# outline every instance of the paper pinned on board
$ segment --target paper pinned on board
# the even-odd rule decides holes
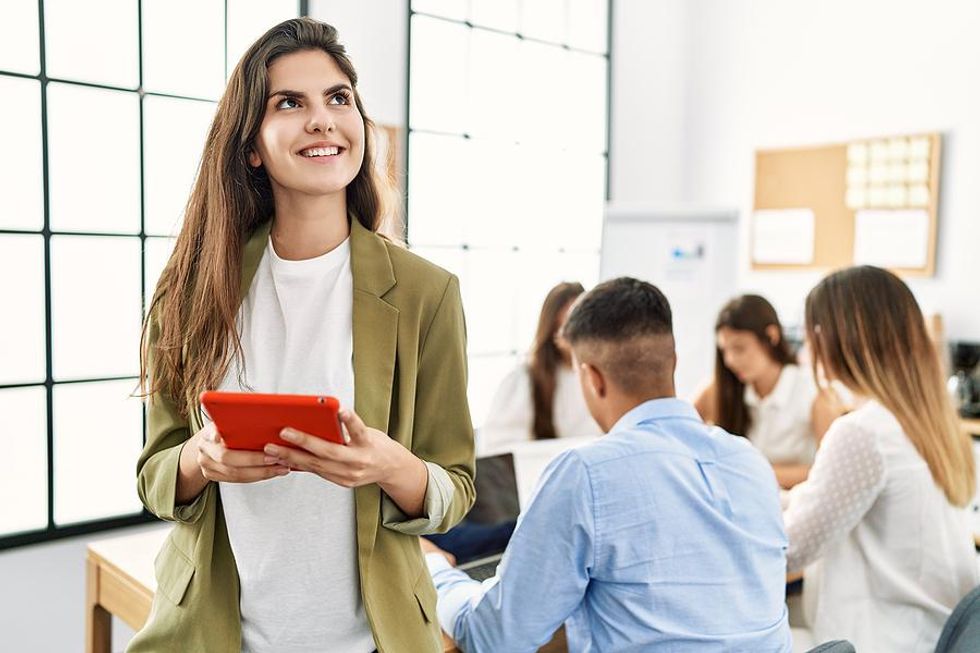
[[[765,264],[812,264],[814,257],[814,215],[812,209],[802,208],[792,209],[767,209],[757,210],[753,213],[752,238],[752,252],[753,262]]]
[[[873,265],[892,268],[924,268],[928,262],[929,226],[929,215],[926,210],[912,209],[903,210],[861,210],[856,212],[855,219],[854,261],[856,265]]]

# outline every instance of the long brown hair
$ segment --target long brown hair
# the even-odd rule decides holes
[[[933,478],[952,505],[965,506],[973,496],[976,481],[971,440],[961,429],[943,382],[939,359],[927,331],[922,313],[909,288],[891,272],[871,266],[860,266],[836,272],[823,279],[809,294],[806,301],[806,332],[813,351],[814,375],[819,367],[857,393],[873,398],[893,414],[909,439],[926,462]]]
[[[542,306],[537,328],[530,355],[529,368],[532,390],[533,414],[532,433],[535,439],[549,439],[557,437],[553,416],[554,397],[557,383],[556,376],[558,366],[562,364],[562,354],[554,341],[560,326],[558,322],[561,311],[584,292],[584,287],[578,282],[562,282],[550,290]]]
[[[722,307],[715,324],[715,333],[725,327],[738,331],[746,331],[752,333],[772,360],[781,366],[795,363],[796,359],[786,342],[782,326],[775,309],[766,299],[758,295],[746,294],[734,298]],[[715,398],[715,420],[717,425],[734,434],[746,436],[751,425],[751,416],[744,399],[745,385],[725,364],[722,350],[716,346],[714,378]],[[766,330],[774,325],[779,331],[778,341],[773,342]]]
[[[364,160],[358,173],[345,190],[348,211],[368,230],[379,232],[392,214],[390,183],[379,174],[374,164],[373,124],[366,114],[357,87],[357,76],[334,27],[308,18],[298,18],[282,22],[266,32],[246,52],[230,76],[208,134],[195,183],[186,206],[183,223],[172,254],[162,274],[149,307],[141,338],[141,392],[146,396],[163,390],[175,403],[183,416],[202,390],[216,387],[225,376],[233,356],[242,359],[242,349],[235,323],[241,300],[241,269],[244,243],[255,229],[273,216],[274,204],[270,181],[263,167],[254,168],[247,162],[264,117],[268,88],[268,67],[280,56],[303,50],[320,50],[332,57],[353,87],[354,100],[365,126]]]

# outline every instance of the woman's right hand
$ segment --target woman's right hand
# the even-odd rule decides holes
[[[276,458],[268,456],[263,452],[228,449],[214,424],[210,423],[195,434],[197,452],[196,461],[203,477],[209,481],[237,483],[249,483],[285,475],[289,472],[289,468],[278,463]]]
[[[267,456],[262,452],[228,449],[214,424],[209,423],[191,437],[182,448],[180,459],[180,470],[176,491],[177,505],[189,504],[202,492],[209,482],[250,483],[286,475],[290,468],[277,463],[276,459]]]

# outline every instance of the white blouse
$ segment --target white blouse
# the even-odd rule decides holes
[[[811,417],[812,405],[817,395],[817,388],[810,371],[789,363],[783,366],[776,386],[766,397],[760,398],[751,385],[747,384],[743,396],[752,420],[746,436],[766,457],[772,463],[812,464],[816,450],[816,444]]]
[[[846,638],[862,653],[902,651],[927,653],[933,651],[944,623],[959,600],[979,582],[968,510],[952,506],[934,481],[927,466],[892,414],[877,402],[870,401],[855,411],[836,420],[824,437],[807,480],[790,491],[784,518],[789,544],[787,555],[789,572],[805,570],[804,610],[816,641]]]
[[[520,364],[503,379],[494,396],[487,417],[477,435],[478,455],[486,455],[505,449],[512,444],[533,440],[533,404],[530,371],[527,364]],[[576,372],[569,367],[561,366],[556,373],[556,386],[553,404],[553,419],[557,437],[594,436],[601,435],[601,430],[588,411]]]

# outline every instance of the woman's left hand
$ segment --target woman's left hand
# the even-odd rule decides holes
[[[313,473],[340,486],[351,488],[377,483],[408,516],[421,515],[428,479],[428,471],[423,462],[408,450],[383,432],[366,426],[356,413],[347,409],[340,411],[339,418],[349,437],[349,444],[342,445],[287,427],[279,435],[299,449],[270,444],[265,446],[264,451],[270,463],[285,465],[291,469]]]

